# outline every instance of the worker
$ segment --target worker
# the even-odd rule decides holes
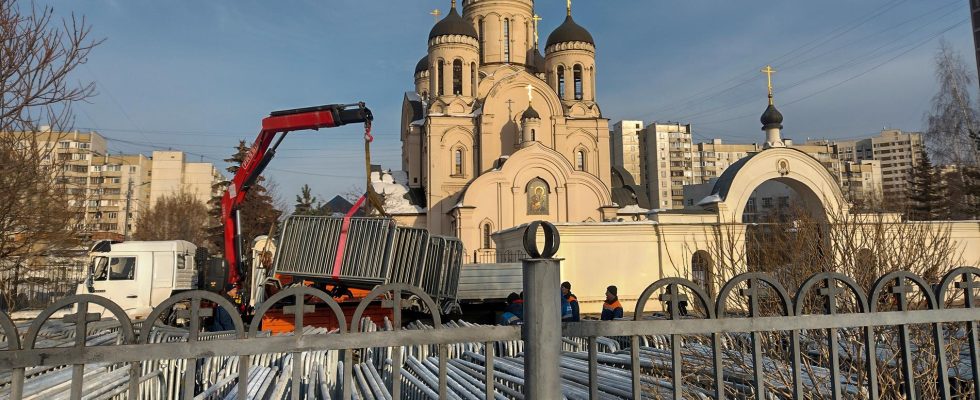
[[[216,306],[210,329],[211,332],[233,331],[236,329],[232,318],[229,312],[220,306]],[[226,297],[234,304],[238,294],[238,286],[234,284],[227,284],[225,290]]]
[[[563,300],[563,306],[567,305],[567,314],[565,307],[563,309],[562,322],[580,322],[580,311],[576,296],[571,293],[571,286],[570,282],[566,281],[561,284],[561,292]]]
[[[618,299],[618,288],[615,286],[608,286],[605,294],[606,300],[603,305],[603,309],[601,315],[601,320],[606,321],[610,321],[616,319],[623,318],[623,308]]]
[[[501,316],[499,323],[501,325],[513,325],[521,323],[523,318],[523,303],[517,293],[511,293],[507,299],[507,305],[504,312]]]

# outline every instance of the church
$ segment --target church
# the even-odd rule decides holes
[[[406,197],[413,207],[397,207],[391,212],[401,224],[427,228],[433,233],[461,237],[468,255],[493,252],[492,233],[541,219],[557,222],[599,222],[615,218],[620,205],[614,202],[608,119],[604,118],[596,98],[596,43],[589,31],[574,21],[569,1],[565,21],[550,34],[541,49],[533,0],[463,0],[459,11],[454,0],[448,13],[430,30],[427,53],[417,64],[414,74],[414,90],[405,94],[401,122],[402,170],[396,182],[408,186]]]

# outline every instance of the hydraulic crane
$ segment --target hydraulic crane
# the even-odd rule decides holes
[[[351,213],[360,208],[366,199],[380,214],[385,215],[380,198],[373,189],[370,180],[370,161],[371,125],[373,118],[371,111],[362,103],[341,105],[336,104],[277,111],[262,120],[262,128],[256,140],[249,150],[223,196],[221,206],[224,231],[224,255],[228,270],[226,282],[244,287],[243,281],[248,270],[243,264],[245,260],[243,239],[241,235],[241,216],[239,208],[244,201],[249,190],[276,154],[276,150],[287,134],[294,131],[337,127],[354,123],[363,123],[365,127],[365,168],[367,176],[366,192],[356,203]]]

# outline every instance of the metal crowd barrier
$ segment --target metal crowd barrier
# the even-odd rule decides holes
[[[455,301],[457,292],[463,253],[462,243],[459,239],[432,235],[425,229],[397,227],[393,219],[365,217],[351,218],[345,241],[341,241],[344,218],[319,216],[290,216],[283,225],[276,254],[275,267],[276,272],[305,278],[339,280],[349,287],[368,289],[387,283],[401,283],[424,288],[425,292],[438,301]],[[336,257],[339,246],[344,246],[344,258],[335,272]]]

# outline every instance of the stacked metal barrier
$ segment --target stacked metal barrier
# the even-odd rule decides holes
[[[425,292],[438,301],[455,300],[458,289],[460,271],[464,251],[460,239],[430,235],[426,229],[398,227],[391,218],[351,218],[345,240],[341,241],[344,218],[319,216],[290,216],[283,225],[276,255],[275,272],[306,278],[339,280],[349,287],[369,289],[384,283],[401,283],[424,288]],[[344,248],[344,258],[338,270],[334,270],[338,249],[342,244]]]

